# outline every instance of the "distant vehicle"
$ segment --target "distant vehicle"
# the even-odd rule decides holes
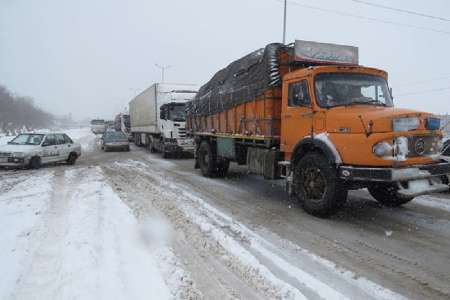
[[[95,134],[102,134],[106,131],[107,125],[103,119],[95,119],[91,121],[91,131]]]
[[[165,158],[172,154],[179,154],[185,152],[194,152],[194,143],[192,138],[187,137],[185,125],[186,123],[185,104],[195,97],[197,89],[196,85],[180,84],[171,84],[155,83],[149,88],[134,98],[129,104],[131,127],[131,131],[136,145],[149,147],[152,152],[162,152]]]
[[[115,131],[115,121],[111,120],[107,120],[106,122],[105,120],[106,127],[107,132],[108,130],[111,131]]]
[[[131,135],[130,116],[131,115],[127,114],[119,113],[115,118],[115,130],[118,131],[125,133],[130,139]]]
[[[115,150],[130,151],[130,146],[128,138],[128,136],[122,132],[114,131],[106,131],[101,138],[101,140],[102,150],[106,151]]]
[[[447,157],[450,157],[450,140],[448,137],[444,139],[444,142],[443,155]],[[449,184],[450,184],[450,175],[447,175],[446,178],[443,178],[443,182]]]
[[[61,133],[38,134],[36,133],[24,133],[19,135],[5,145],[0,147],[0,167],[18,168],[19,167],[28,167],[34,169],[38,169],[44,164],[60,162],[65,162],[70,165],[75,164],[77,158],[81,156],[81,148],[80,144],[74,142],[67,134]]]

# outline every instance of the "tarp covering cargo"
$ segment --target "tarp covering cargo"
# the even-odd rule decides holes
[[[210,81],[201,87],[196,97],[188,106],[188,112],[197,115],[204,115],[223,111],[243,102],[250,101],[259,96],[268,88],[280,86],[281,82],[281,78],[279,70],[278,53],[280,49],[292,50],[294,48],[275,43],[266,46],[266,47],[253,52],[246,56],[234,62],[214,75]]]
[[[199,116],[212,114],[222,112],[239,104],[251,101],[260,96],[268,89],[281,86],[280,61],[280,52],[285,52],[288,56],[288,63],[298,67],[304,67],[309,65],[328,64],[339,64],[354,65],[358,64],[358,48],[350,46],[312,42],[297,40],[295,44],[285,45],[278,43],[270,44],[232,63],[225,68],[216,73],[210,81],[201,87],[195,99],[189,103],[187,107],[188,113]]]

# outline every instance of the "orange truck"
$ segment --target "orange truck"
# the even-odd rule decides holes
[[[225,176],[232,161],[247,166],[248,171],[270,180],[285,179],[287,191],[298,199],[307,212],[322,217],[330,216],[344,205],[349,190],[367,188],[373,197],[383,205],[394,207],[407,203],[419,195],[445,191],[450,189],[444,180],[450,172],[450,164],[442,159],[443,137],[439,118],[429,113],[394,107],[392,92],[388,85],[388,75],[385,71],[359,65],[357,47],[304,41],[297,41],[291,45],[271,44],[234,62],[214,75],[212,79],[201,88],[193,101],[187,104],[187,126],[195,141],[196,168],[200,168],[203,176],[214,177]]]

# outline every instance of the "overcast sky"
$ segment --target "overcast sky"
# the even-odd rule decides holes
[[[155,67],[155,63],[172,66],[166,73],[166,81],[173,82],[203,84],[217,71],[236,59],[271,42],[279,42],[282,36],[282,3],[276,0],[83,0],[0,0],[0,82],[16,94],[32,96],[40,107],[57,114],[72,113],[76,118],[93,117],[111,118],[125,107],[132,97],[155,82],[160,81],[160,70]],[[450,112],[450,22],[410,15],[364,5],[351,0],[293,0],[288,5],[288,24],[287,41],[301,39],[354,45],[360,48],[360,64],[384,69],[390,73],[390,84],[393,88],[396,105],[439,113]],[[450,19],[450,0],[365,0],[371,2],[401,8]],[[300,4],[361,16],[449,32],[441,33],[372,21],[298,5]]]

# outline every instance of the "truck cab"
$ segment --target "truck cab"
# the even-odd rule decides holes
[[[193,139],[186,136],[186,103],[175,102],[171,102],[162,105],[160,108],[160,124],[159,122],[162,142],[161,148],[162,146],[161,152],[166,153],[193,152],[194,148]]]
[[[397,206],[405,203],[420,195],[448,190],[448,186],[439,179],[450,171],[448,164],[440,159],[443,146],[439,119],[431,114],[407,109],[395,108],[391,92],[387,82],[387,73],[381,70],[359,66],[317,66],[298,70],[287,74],[283,79],[280,149],[284,154],[284,159],[295,169],[290,174],[292,187],[306,198],[320,198],[324,196],[327,188],[342,190],[367,187],[375,199],[388,206]],[[328,164],[336,167],[336,178],[330,181],[320,166],[319,160],[323,160]]]

